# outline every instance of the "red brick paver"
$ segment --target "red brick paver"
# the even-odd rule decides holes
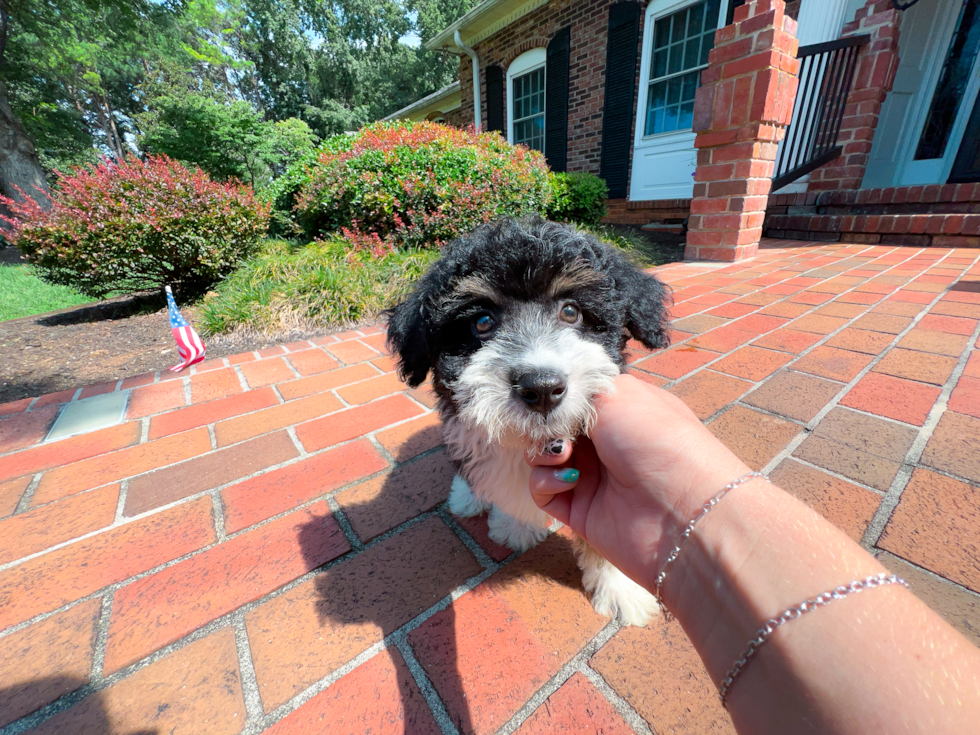
[[[435,395],[427,384],[413,390],[398,381],[382,328],[368,327],[206,362],[185,373],[152,373],[0,405],[0,727],[48,733],[398,733],[595,732],[624,735],[642,721],[651,732],[685,735],[735,732],[681,626],[655,619],[647,629],[615,628],[594,612],[583,590],[569,531],[561,528],[532,550],[519,555],[490,541],[487,517],[453,518],[444,504],[455,472],[443,448]],[[676,290],[671,348],[652,353],[630,342],[630,372],[681,397],[728,447],[859,541],[968,638],[980,644],[980,407],[980,259],[976,250],[779,242],[769,242],[751,262],[721,267],[676,262],[657,271]],[[117,426],[49,443],[43,441],[65,403],[113,391],[129,391],[126,420]]]

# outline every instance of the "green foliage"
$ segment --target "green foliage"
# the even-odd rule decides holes
[[[553,196],[552,201],[547,211],[547,217],[555,221],[572,222],[593,226],[598,225],[601,219],[606,213],[605,201],[608,197],[608,189],[605,181],[591,173],[581,172],[577,173],[553,173],[548,176]]]
[[[218,180],[238,179],[247,181],[254,186],[265,184],[315,147],[316,137],[304,121],[294,118],[276,122],[266,122],[249,103],[240,100],[223,102],[205,94],[190,92],[185,94],[171,93],[155,99],[153,113],[142,116],[143,133],[139,140],[140,147],[150,155],[165,155],[192,166],[198,166]]]
[[[260,147],[268,134],[267,126],[252,106],[244,101],[220,102],[212,97],[196,94],[163,97],[155,100],[156,112],[154,122],[146,125],[139,142],[142,149],[152,155],[165,155],[189,165],[199,166],[219,181],[236,178],[255,184],[257,175],[261,178],[265,170],[261,157]]]
[[[132,116],[140,110],[141,101],[135,91],[146,65],[160,55],[176,52],[171,30],[177,12],[176,4],[139,0],[6,0],[7,20],[0,32],[6,43],[0,63],[0,78],[5,83],[13,110],[37,145],[42,161],[49,166],[59,166],[94,159],[92,146],[118,157],[125,154],[127,134],[133,133]]]
[[[0,232],[24,252],[48,282],[70,286],[87,295],[101,298],[112,292],[129,292],[172,284],[177,291],[199,292],[228,274],[253,252],[267,225],[268,206],[256,201],[251,189],[235,183],[217,184],[199,169],[192,172],[166,157],[151,158],[144,162],[131,157],[120,162],[79,169],[58,178],[53,206],[46,211],[30,198],[20,202],[0,197],[13,216],[0,216],[5,225]]]
[[[41,279],[30,265],[0,265],[0,321],[46,313],[93,301],[66,286],[50,284]]]
[[[363,251],[352,251],[348,243],[339,238],[331,237],[300,248],[284,241],[269,241],[258,255],[217,286],[216,293],[206,297],[201,310],[199,323],[206,334],[237,332],[275,334],[292,331],[309,331],[354,324],[377,318],[383,309],[393,305],[438,257],[434,251],[409,250],[390,253],[376,258]]]
[[[327,141],[320,151],[315,165],[309,170],[309,181],[301,183],[295,207],[308,234],[345,233],[355,245],[379,254],[397,247],[437,247],[495,217],[546,211],[551,197],[543,155],[522,146],[511,146],[495,133],[478,134],[430,122],[373,123],[352,135],[338,136]]]
[[[449,83],[458,75],[458,61],[418,45],[476,4],[469,0],[1,0],[8,17],[6,53],[0,52],[0,77],[14,112],[34,142],[45,170],[96,161],[101,155],[119,159],[134,151],[133,141],[145,141],[143,152],[165,153],[200,165],[217,178],[234,176],[260,184],[280,174],[291,163],[260,124],[301,119],[319,138],[357,129],[402,107]],[[197,133],[208,133],[196,146],[192,139]],[[265,144],[253,149],[246,144],[256,140]],[[0,50],[6,32],[0,26]],[[293,127],[282,135],[301,132]],[[224,114],[215,107],[230,107]]]

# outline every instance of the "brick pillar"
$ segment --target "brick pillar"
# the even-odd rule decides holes
[[[901,12],[893,8],[889,0],[869,0],[865,6],[857,11],[855,20],[843,26],[842,36],[870,34],[871,39],[861,52],[851,91],[846,104],[838,141],[843,148],[841,157],[812,172],[810,176],[809,191],[846,189],[860,189],[868,163],[874,135],[882,105],[893,85],[899,62],[899,39]]]
[[[778,144],[790,120],[797,87],[798,72],[796,22],[785,14],[784,0],[750,0],[735,10],[734,23],[717,31],[708,66],[702,73],[702,85],[696,95],[694,115],[695,147],[699,150],[685,255],[689,259],[735,262],[755,256],[760,241]]]

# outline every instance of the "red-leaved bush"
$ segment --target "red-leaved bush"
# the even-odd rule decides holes
[[[551,197],[547,167],[542,153],[506,143],[497,133],[478,133],[429,122],[398,122],[372,123],[354,134],[334,137],[324,144],[314,165],[308,164],[297,194],[295,207],[310,236],[338,232],[356,246],[380,254],[398,247],[437,247],[502,214],[517,216],[545,211]]]
[[[192,171],[165,156],[148,158],[145,162],[134,157],[58,174],[52,205],[46,210],[29,196],[18,202],[1,196],[11,215],[1,217],[0,232],[23,251],[48,281],[71,286],[86,294],[100,298],[112,292],[128,292],[170,285],[181,291],[200,291],[224,277],[254,252],[267,227],[270,207],[256,199],[251,188],[237,182],[215,183],[200,168]]]

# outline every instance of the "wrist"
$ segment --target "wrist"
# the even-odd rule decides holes
[[[664,505],[664,516],[661,523],[661,531],[649,577],[643,585],[649,589],[655,590],[657,579],[674,549],[681,543],[683,533],[689,524],[701,511],[705,503],[720,492],[726,485],[752,471],[746,464],[727,451],[709,468],[699,467],[695,470],[685,468],[676,472],[677,477],[661,483],[665,487],[674,489],[673,495],[666,498]]]
[[[716,684],[720,682],[764,621],[788,607],[821,592],[857,578],[863,578],[882,571],[881,565],[849,538],[792,496],[758,478],[736,489],[703,518],[673,564],[662,591],[664,603],[684,627]]]

